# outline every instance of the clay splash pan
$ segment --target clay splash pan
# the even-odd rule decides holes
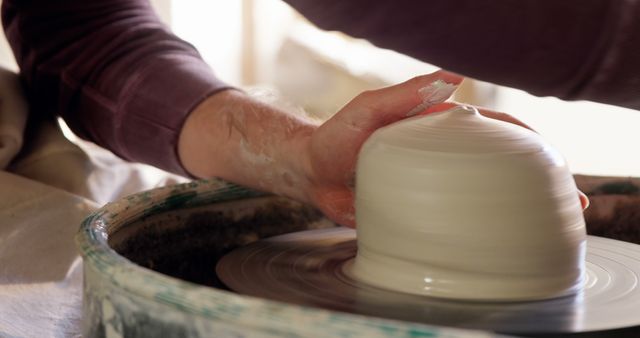
[[[83,335],[87,337],[301,337],[458,337],[498,337],[494,333],[440,327],[410,322],[370,317],[313,307],[302,306],[234,293],[225,288],[216,277],[215,268],[218,259],[232,250],[260,239],[296,231],[335,227],[333,223],[327,221],[316,210],[285,199],[269,196],[216,180],[205,180],[155,189],[130,196],[104,206],[85,220],[76,238],[84,263]]]
[[[207,180],[156,189],[131,196],[107,205],[89,217],[83,224],[76,239],[84,260],[84,309],[83,330],[86,337],[223,337],[227,336],[294,337],[498,337],[488,325],[501,320],[491,316],[487,309],[496,308],[495,304],[464,306],[465,311],[455,311],[448,302],[434,301],[435,307],[424,308],[418,317],[415,312],[416,302],[412,301],[413,310],[398,306],[398,297],[391,303],[383,297],[377,298],[376,303],[385,302],[393,313],[359,311],[354,299],[343,300],[339,307],[287,299],[297,291],[284,292],[273,297],[253,296],[233,292],[221,283],[214,269],[220,258],[235,250],[263,246],[266,238],[303,230],[300,234],[283,235],[285,240],[295,240],[286,256],[300,250],[301,246],[333,243],[341,247],[319,263],[326,268],[338,264],[342,254],[347,262],[354,253],[353,231],[337,228],[315,210],[286,199],[269,196],[216,180]],[[519,309],[506,317],[519,319],[525,326],[514,326],[504,331],[519,332],[517,336],[544,337],[638,337],[640,331],[638,327],[580,332],[586,318],[578,313],[570,311],[561,313],[551,322],[528,321],[525,313],[547,308],[537,301],[530,309],[514,303],[508,306]],[[563,327],[562,332],[549,333],[539,329],[532,333],[525,332],[537,327]],[[349,277],[324,269],[339,280],[344,281]],[[613,323],[621,318],[608,314],[604,320]],[[301,268],[289,262],[283,269],[289,271]],[[303,248],[308,258],[310,253],[327,253],[317,248],[312,252]],[[485,330],[454,329],[450,326],[481,328]],[[346,292],[343,296],[357,296],[358,292]],[[633,247],[630,252],[637,252],[634,244],[622,243]],[[261,273],[256,268],[247,275]],[[631,317],[639,312],[629,309]],[[576,298],[574,303],[578,304],[584,299]],[[465,302],[454,302],[458,307]]]

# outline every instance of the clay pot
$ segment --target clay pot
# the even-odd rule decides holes
[[[582,287],[586,236],[584,221],[575,183],[562,156],[533,131],[508,123],[484,117],[475,108],[457,107],[444,112],[407,119],[378,130],[364,145],[359,158],[356,177],[356,215],[358,243],[358,253],[351,272],[355,278],[372,285],[401,292],[457,299],[502,301],[547,299],[574,293]]]

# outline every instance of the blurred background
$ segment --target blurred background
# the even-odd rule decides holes
[[[434,71],[436,67],[388,50],[377,48],[365,41],[350,38],[338,33],[318,30],[280,0],[152,0],[158,13],[177,35],[195,45],[220,78],[231,84],[248,88],[265,88],[274,91],[286,100],[303,108],[311,114],[324,120],[361,91],[397,83],[417,75]],[[640,176],[640,156],[635,155],[636,146],[640,145],[640,112],[599,104],[584,102],[566,102],[552,98],[537,98],[524,92],[468,79],[457,94],[456,100],[510,113],[532,126],[564,154],[574,172],[598,175]],[[10,68],[17,69],[3,36],[0,40],[0,64]]]

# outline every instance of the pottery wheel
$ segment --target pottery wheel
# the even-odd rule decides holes
[[[343,228],[334,228],[293,233],[262,240],[236,250],[222,258],[217,266],[217,275],[228,287],[239,293],[275,300],[345,312],[437,325],[486,330],[511,334],[574,333],[613,330],[625,328],[640,336],[640,245],[592,236],[588,237],[586,263],[587,276],[583,291],[576,295],[543,301],[498,303],[453,301],[393,292],[373,287],[353,279],[344,272],[356,254],[356,235],[354,230]]]

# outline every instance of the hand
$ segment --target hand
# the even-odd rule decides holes
[[[309,135],[303,148],[308,175],[307,199],[322,211],[329,218],[342,225],[355,227],[354,204],[354,180],[357,157],[362,145],[373,132],[382,127],[405,118],[412,109],[426,101],[435,104],[442,103],[452,94],[454,86],[434,93],[433,100],[425,100],[418,91],[432,84],[437,80],[456,85],[462,81],[462,77],[442,70],[431,74],[417,77],[403,83],[382,89],[365,92],[356,97],[331,118]]]

